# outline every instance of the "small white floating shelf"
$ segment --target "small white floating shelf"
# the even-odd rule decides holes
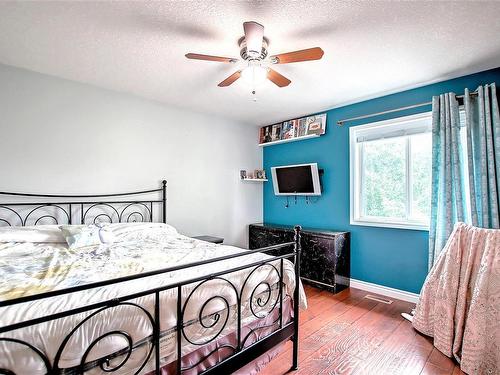
[[[268,181],[268,179],[264,179],[260,178],[259,179],[255,178],[245,178],[240,180],[242,181],[259,182],[264,182]]]
[[[313,134],[309,135],[286,139],[275,141],[265,143],[261,143],[260,142],[259,147],[265,147],[277,144],[292,142],[304,140],[314,138],[316,138],[320,136],[319,134]]]

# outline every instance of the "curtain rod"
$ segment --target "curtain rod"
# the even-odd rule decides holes
[[[415,108],[431,105],[433,101],[428,101],[430,102],[421,103],[407,106],[393,109],[379,112],[365,115],[358,116],[337,121],[337,126],[342,126],[345,122],[363,119],[391,113],[396,112],[402,111]],[[459,95],[455,97],[458,99],[463,99],[465,95]],[[477,92],[471,92],[470,95],[473,96],[477,96]]]

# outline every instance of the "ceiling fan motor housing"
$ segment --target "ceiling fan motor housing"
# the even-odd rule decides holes
[[[247,44],[245,38],[246,37],[241,37],[238,42],[240,49],[240,55],[243,59],[247,61],[252,60],[263,60],[267,57],[268,53],[268,50],[267,50],[269,42],[267,38],[264,37],[262,43],[262,47],[261,51],[248,51],[247,48]]]

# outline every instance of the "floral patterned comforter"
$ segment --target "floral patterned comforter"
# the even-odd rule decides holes
[[[112,227],[118,242],[106,245],[92,246],[71,250],[63,243],[0,242],[0,300],[4,300],[150,271],[241,252],[239,248],[200,241],[182,235],[167,224],[117,224]],[[224,261],[78,292],[0,308],[0,327],[6,325],[138,292],[184,280],[203,276],[265,259],[268,255],[258,253]],[[75,366],[80,363],[81,355],[98,335],[113,330],[127,331],[135,342],[146,339],[151,333],[151,324],[141,312],[131,306],[121,306],[103,311],[76,332],[62,353],[59,366],[63,368]],[[52,362],[65,335],[79,322],[89,315],[85,312],[21,329],[0,335],[26,340],[44,352]],[[215,279],[197,288],[198,283],[185,286],[182,291],[183,301],[186,305],[184,318],[186,322],[198,322],[200,306],[215,295],[224,296],[230,307],[231,320],[235,315],[236,296],[228,281]],[[257,286],[257,292],[266,294],[265,285],[276,285],[279,279],[271,266],[264,266],[250,274],[251,269],[242,270],[225,276],[241,293],[242,302],[251,300],[253,291]],[[175,354],[175,337],[177,289],[164,291],[160,295],[160,328],[164,332],[161,346],[162,358]],[[0,368],[8,368],[19,374],[41,374],[45,371],[35,357],[27,356],[26,351],[14,350],[7,343],[0,341]],[[95,359],[107,352],[111,353],[124,344],[122,340],[109,338],[106,342],[99,343],[89,355],[87,360]],[[285,259],[283,277],[286,293],[292,296],[295,285],[293,264]],[[193,323],[186,331],[196,341],[213,334],[214,329]],[[154,310],[154,294],[130,300],[152,314]],[[206,316],[224,310],[226,306],[222,300],[214,298],[205,308],[202,315]],[[242,316],[247,323],[253,319],[249,303],[242,303]],[[197,346],[184,342],[183,354],[194,350]],[[300,284],[300,302],[302,307],[306,306],[305,294]],[[133,363],[131,358],[123,368],[125,374]],[[222,333],[234,331],[234,326],[229,325]]]

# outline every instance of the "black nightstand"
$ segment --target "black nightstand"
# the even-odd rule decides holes
[[[195,239],[213,243],[218,244],[222,244],[224,239],[219,237],[204,235],[200,236],[197,236],[191,237]]]

